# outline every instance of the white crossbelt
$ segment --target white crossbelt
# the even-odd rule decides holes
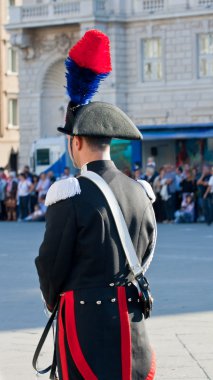
[[[97,185],[104,195],[107,201],[112,213],[115,223],[117,227],[118,233],[130,268],[135,277],[142,273],[143,271],[142,267],[137,256],[130,236],[126,223],[119,205],[111,189],[104,179],[96,173],[91,171],[85,171],[80,177],[86,177]]]

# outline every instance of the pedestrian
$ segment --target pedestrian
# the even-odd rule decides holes
[[[5,197],[6,199],[6,185],[7,183],[5,178],[4,169],[2,168],[0,168],[0,220],[5,220],[6,218]]]
[[[175,214],[175,223],[192,223],[194,220],[194,194],[192,193],[190,194],[184,193],[183,199],[181,205],[181,209],[176,211]]]
[[[175,209],[177,210],[181,207],[182,197],[182,190],[181,183],[183,180],[183,170],[181,166],[179,166],[178,168],[177,166],[175,173],[176,171],[176,180],[175,178],[176,186],[176,192],[175,199],[176,197],[175,204]]]
[[[168,164],[164,166],[165,170],[165,173],[164,180],[166,180],[165,185],[166,183],[168,196],[165,200],[165,205],[166,221],[171,222],[174,220],[175,207],[176,201],[176,174],[174,169],[172,165]]]
[[[16,221],[17,217],[16,209],[17,207],[17,191],[18,183],[15,172],[10,172],[9,175],[7,182],[6,189],[6,198],[5,203],[7,216],[7,220],[10,221]]]
[[[25,165],[23,171],[23,172],[25,175],[27,180],[31,182],[33,181],[33,175],[30,171],[30,167],[27,165]]]
[[[147,165],[145,166],[154,167],[152,168],[156,169],[156,163],[154,159],[155,158],[151,156],[147,158]]]
[[[192,175],[194,179],[195,187],[195,199],[194,197],[195,207],[194,218],[194,222],[198,222],[197,221],[199,217],[199,192],[197,184],[197,182],[200,176],[199,174],[199,170],[198,166],[194,166],[193,168],[192,166]]]
[[[38,202],[34,207],[34,211],[29,215],[25,218],[24,217],[24,221],[37,222],[45,221],[45,216],[47,207],[46,207],[44,203],[46,197],[47,196],[43,194],[38,200]]]
[[[164,166],[159,169],[159,174],[154,180],[153,185],[153,189],[156,196],[156,200],[153,206],[154,208],[156,218],[157,222],[162,222],[166,220],[165,209],[165,199],[162,197],[166,195],[161,193],[164,184],[166,188],[165,189],[167,193],[167,187],[165,184],[166,180],[164,180],[165,172]],[[166,201],[168,198],[168,193],[167,196]]]
[[[48,190],[50,187],[51,183],[49,178],[48,178],[46,173],[41,173],[40,176],[39,180],[36,187],[36,191],[38,192],[38,197],[39,199],[42,195],[46,195]]]
[[[107,202],[105,195],[87,175],[97,176],[114,194],[121,209],[140,264],[132,269],[146,270],[152,259],[156,235],[154,214],[151,201],[154,195],[151,186],[147,183],[147,193],[140,182],[136,182],[118,170],[110,157],[110,143],[112,138],[129,139],[141,139],[141,134],[128,117],[120,110],[111,104],[100,102],[88,102],[91,97],[89,89],[85,92],[85,87],[81,90],[81,76],[86,76],[96,81],[111,70],[108,37],[97,30],[87,32],[77,44],[72,48],[66,61],[68,93],[72,93],[72,101],[68,104],[65,128],[59,127],[59,131],[67,135],[69,153],[74,165],[82,170],[79,178],[70,178],[55,182],[48,191],[46,201],[48,208],[46,216],[47,221],[45,235],[36,262],[42,292],[50,312],[59,303],[59,310],[57,320],[56,355],[60,380],[94,379],[131,380],[154,379],[155,369],[154,354],[149,343],[144,320],[146,316],[143,300],[133,282],[133,275],[128,265],[123,245],[124,241],[120,238],[112,215],[113,207]],[[75,96],[73,87],[79,91],[81,96]],[[81,68],[76,65],[81,62]]]
[[[49,178],[51,186],[56,180],[56,178],[53,171],[48,171],[47,174],[48,179]]]
[[[209,197],[204,197],[205,194],[209,185],[209,181],[211,176],[210,168],[209,166],[205,164],[202,169],[202,173],[200,177],[197,182],[198,192],[198,200],[200,208],[201,211],[204,217],[205,222],[209,225],[211,224],[211,210],[210,206]]]
[[[185,177],[182,181],[180,185],[181,185],[182,189],[182,194],[189,193],[195,193],[196,191],[196,183],[195,179],[193,175],[192,168],[185,170]]]
[[[5,173],[5,169],[2,167],[0,167],[0,177],[6,181],[7,181],[7,175]]]
[[[70,169],[70,168],[66,166],[64,169],[64,170],[61,176],[61,179],[65,179],[73,176],[72,174],[71,176]]]
[[[203,197],[205,201],[207,204],[208,211],[208,215],[207,224],[210,225],[213,221],[213,167],[212,165],[211,172],[211,177],[210,177],[208,182],[208,186],[205,193]]]
[[[30,193],[32,184],[30,180],[26,178],[26,177],[25,173],[20,173],[18,177],[19,180],[18,185],[18,189],[17,194],[19,209],[19,219],[21,220],[25,218],[29,215],[30,211]]]
[[[39,177],[35,174],[33,174],[32,179],[32,184],[30,190],[30,213],[33,213],[34,211],[35,206],[38,202],[38,194],[37,187],[39,179]]]
[[[141,168],[140,164],[136,163],[133,165],[133,177],[135,180],[142,179],[142,177],[143,177]]]
[[[147,166],[145,171],[145,175],[141,177],[146,181],[153,187],[153,183],[155,179],[158,175],[159,174],[155,171],[155,167],[151,164]]]

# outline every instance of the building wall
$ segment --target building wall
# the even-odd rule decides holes
[[[8,98],[17,98],[19,89],[18,84],[18,75],[13,73],[9,72],[8,67],[8,48],[10,45],[10,35],[6,31],[4,26],[8,20],[8,10],[6,1],[1,1],[0,4],[0,111],[0,167],[5,167],[10,169],[9,164],[8,166],[11,150],[15,153],[18,152],[19,146],[19,125],[15,128],[8,126]]]
[[[121,107],[134,121],[137,125],[164,124],[188,124],[213,122],[213,76],[208,78],[199,78],[198,71],[198,37],[200,33],[213,33],[213,8],[205,8],[205,1],[193,0],[171,0],[155,2],[138,0],[114,1],[107,0],[91,2],[90,0],[81,0],[79,10],[72,15],[78,22],[71,18],[70,25],[64,14],[66,23],[63,27],[57,14],[52,21],[52,26],[47,23],[45,28],[43,18],[32,13],[32,20],[35,28],[26,27],[31,21],[26,20],[25,28],[13,30],[12,34],[21,35],[19,71],[20,77],[20,123],[21,132],[20,165],[27,163],[29,159],[29,153],[33,140],[43,136],[55,135],[57,125],[62,124],[67,102],[64,89],[64,69],[63,62],[69,49],[88,28],[98,28],[107,33],[111,41],[111,47],[113,71],[109,78],[101,85],[100,92],[96,95],[95,100],[109,101]],[[163,73],[162,80],[145,82],[142,73],[142,67],[143,57],[141,49],[141,40],[160,38],[162,43],[162,61]],[[55,4],[65,4],[65,1],[51,2],[47,0],[39,0],[39,4],[48,4],[49,10]],[[23,0],[26,6],[37,4],[35,0]],[[92,9],[95,16],[89,21]],[[150,9],[145,9],[145,5],[149,4]],[[167,9],[162,11],[165,2]],[[86,13],[88,20],[83,20]],[[72,3],[68,0],[66,4]]]
[[[200,79],[198,75],[198,48],[197,39],[199,34],[213,32],[213,14],[208,16],[192,17],[184,17],[176,19],[161,20],[133,23],[129,23],[127,34],[128,63],[127,67],[128,85],[128,112],[134,119],[137,124],[176,124],[180,123],[187,124],[200,122],[205,123],[213,121],[213,78]],[[141,73],[142,69],[141,44],[141,39],[159,37],[162,39],[163,57],[163,77],[162,81],[156,82],[143,82]]]

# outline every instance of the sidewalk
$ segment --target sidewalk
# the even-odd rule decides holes
[[[154,317],[147,322],[151,341],[157,357],[157,374],[155,380],[207,380],[213,380],[213,312],[207,312],[203,313],[181,314],[172,316]],[[31,366],[33,353],[41,333],[41,329],[31,329],[14,332],[0,332],[0,365],[1,371],[0,376],[0,380],[34,380],[37,378]],[[52,335],[50,334],[47,344],[41,357],[39,363],[41,367],[49,365],[51,361]],[[49,375],[39,376],[39,378],[47,380]]]
[[[180,380],[184,379],[191,380],[204,380],[206,379],[213,380],[213,312],[203,312],[205,313],[181,314],[177,315],[152,318],[148,323],[151,341],[156,351],[157,361],[157,375],[155,380]]]

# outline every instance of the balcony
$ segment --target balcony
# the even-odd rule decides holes
[[[178,17],[185,16],[213,13],[213,0],[122,0],[124,1],[116,0],[46,0],[43,4],[16,6],[10,7],[10,15],[7,27],[8,30],[20,28],[27,28],[47,26],[71,24],[94,20],[105,21],[111,21],[116,20],[127,21],[140,18],[141,19]]]
[[[166,17],[174,17],[176,13],[179,16],[183,15],[198,14],[213,13],[213,0],[133,0],[133,5],[132,12],[136,15],[145,16],[145,17],[153,15],[154,19],[162,16]]]
[[[81,22],[85,20],[92,20],[96,17],[102,17],[108,14],[107,7],[108,0],[78,0],[54,1],[50,1],[43,4],[30,5],[16,6],[10,6],[9,19],[7,26],[7,30],[18,28],[38,27],[52,25],[72,24]]]

